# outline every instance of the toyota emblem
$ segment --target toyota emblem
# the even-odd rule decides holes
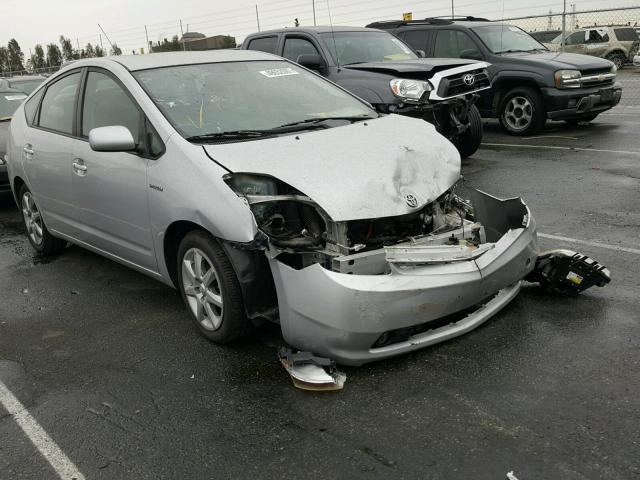
[[[475,82],[475,76],[472,74],[467,74],[463,76],[463,81],[466,85],[470,86],[474,84]]]
[[[408,194],[405,196],[405,200],[408,206],[412,208],[416,208],[418,205],[418,199],[412,194]]]

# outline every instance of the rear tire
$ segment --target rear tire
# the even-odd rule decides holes
[[[546,113],[543,104],[541,95],[539,91],[530,87],[517,87],[507,92],[502,99],[498,112],[499,120],[501,125],[509,134],[521,136],[534,134],[543,127],[546,121]]]
[[[454,143],[462,159],[467,158],[475,153],[478,149],[482,141],[483,135],[483,129],[481,116],[478,108],[474,105],[472,105],[468,112],[469,125],[468,129],[456,139]]]
[[[625,65],[626,59],[623,53],[618,52],[614,52],[607,55],[605,58],[613,62],[618,70],[622,69]]]
[[[45,225],[44,220],[37,205],[33,194],[26,185],[22,185],[19,191],[19,206],[22,213],[23,221],[29,241],[33,248],[39,253],[45,255],[51,255],[59,253],[66,247],[66,241],[52,236]]]
[[[202,335],[213,342],[220,344],[226,344],[245,336],[251,329],[252,324],[245,314],[241,289],[234,270],[223,249],[215,239],[204,231],[191,231],[180,243],[177,258],[178,286],[185,304],[194,323]]]

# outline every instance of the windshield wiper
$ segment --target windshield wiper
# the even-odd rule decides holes
[[[271,135],[270,131],[256,130],[238,130],[236,131],[218,132],[214,132],[186,137],[186,141],[199,142],[197,141],[222,140],[245,139],[260,138]]]
[[[531,50],[513,49],[507,49],[509,50],[505,50],[497,52],[496,51],[497,54],[508,53],[528,53],[534,51],[536,51],[536,49]]]
[[[325,121],[338,120],[343,120],[352,122],[361,121],[372,119],[377,117],[371,117],[367,115],[363,115],[361,116],[343,116],[325,117],[321,117],[311,118],[295,122],[288,123],[274,128],[269,131],[278,131],[281,129],[287,129],[290,127],[297,127],[299,126],[307,128],[314,125],[319,124]]]
[[[12,117],[0,117],[0,122],[11,121]]]

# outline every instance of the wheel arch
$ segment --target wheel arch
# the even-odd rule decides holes
[[[544,85],[532,78],[514,77],[505,77],[494,80],[492,88],[493,92],[494,92],[492,104],[492,117],[499,117],[499,108],[506,94],[515,88],[522,87],[527,87],[532,88],[540,92],[540,90]]]

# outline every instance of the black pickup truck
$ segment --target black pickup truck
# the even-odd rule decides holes
[[[427,57],[449,57],[482,60],[490,63],[489,72],[493,81],[492,89],[482,93],[478,106],[483,117],[498,118],[503,128],[509,133],[515,135],[530,135],[542,128],[547,120],[563,120],[570,124],[592,120],[600,113],[613,107],[619,103],[622,92],[622,85],[616,82],[616,68],[611,61],[586,55],[551,52],[543,45],[518,27],[471,17],[465,17],[461,20],[433,18],[411,21],[387,21],[371,23],[368,27],[387,30],[415,49],[424,51]]]
[[[474,103],[479,98],[478,93],[489,88],[491,83],[487,70],[488,63],[461,59],[425,59],[423,53],[415,51],[397,38],[387,32],[359,27],[319,27],[292,28],[259,32],[246,37],[241,48],[268,52],[284,57],[320,74],[373,105],[381,113],[396,113],[425,119],[431,123],[456,146],[462,158],[472,155],[480,145],[482,138],[482,126],[480,114]]]

